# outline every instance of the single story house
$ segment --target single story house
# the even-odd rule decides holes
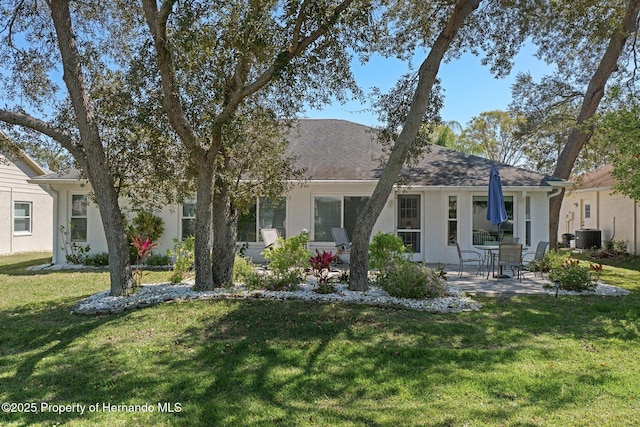
[[[0,255],[23,252],[46,251],[52,251],[52,235],[54,231],[52,219],[53,207],[53,195],[47,190],[46,186],[30,183],[30,179],[44,174],[47,172],[42,168],[26,154],[22,153],[15,159],[11,159],[0,154]]]
[[[610,240],[626,242],[628,253],[637,254],[640,247],[640,228],[638,222],[640,218],[640,208],[637,202],[623,195],[613,191],[614,179],[611,174],[612,166],[610,164],[582,176],[564,197],[560,215],[559,232],[559,240],[564,233],[575,234],[577,230],[601,230],[601,239],[603,243]]]
[[[566,181],[436,146],[415,167],[407,170],[406,184],[398,185],[388,199],[374,229],[374,234],[378,231],[396,233],[413,249],[415,261],[442,263],[457,263],[456,240],[464,248],[469,248],[486,236],[516,236],[528,247],[533,247],[541,240],[548,241],[549,197],[559,191],[560,187],[568,185]],[[257,199],[253,209],[240,220],[238,242],[247,244],[246,254],[261,261],[260,253],[264,248],[259,232],[260,228],[277,228],[282,236],[291,236],[307,229],[311,238],[310,249],[334,249],[331,227],[344,227],[351,236],[358,215],[367,199],[372,193],[381,172],[379,159],[382,153],[372,128],[343,120],[300,119],[288,134],[289,153],[298,157],[298,167],[307,167],[307,178],[303,185],[294,187],[282,200]],[[90,244],[92,252],[106,251],[106,244],[97,208],[88,197],[91,188],[75,176],[48,174],[33,180],[50,186],[56,197],[55,226],[75,224],[74,242]],[[179,206],[168,206],[156,214],[163,218],[165,230],[156,252],[162,253],[173,245],[172,238],[182,238],[192,233],[195,209],[192,202]],[[498,228],[486,220],[487,195],[490,167],[496,165],[501,176],[509,219]],[[54,262],[65,262],[60,242],[55,242]]]

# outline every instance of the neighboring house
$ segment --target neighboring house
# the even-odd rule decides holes
[[[52,251],[53,218],[53,195],[47,191],[45,186],[30,183],[29,179],[47,172],[25,154],[21,154],[15,161],[0,154],[0,255],[36,251]]]
[[[559,231],[559,241],[564,233],[576,234],[576,230],[592,229],[601,231],[601,243],[612,240],[627,242],[627,249],[630,253],[637,254],[640,246],[640,231],[638,223],[640,219],[640,210],[637,202],[621,194],[613,192],[612,188],[614,180],[611,175],[612,165],[607,165],[583,176],[564,197],[560,214]]]
[[[416,167],[408,170],[407,185],[398,186],[390,196],[374,228],[374,235],[377,231],[397,233],[413,248],[415,261],[451,263],[458,261],[455,240],[463,247],[472,247],[475,235],[482,232],[490,236],[515,235],[528,247],[534,247],[539,240],[548,240],[548,198],[569,183],[555,178],[439,147],[434,145]],[[291,236],[308,229],[311,237],[310,249],[334,249],[331,232],[331,227],[345,227],[351,237],[357,216],[373,190],[381,172],[379,160],[382,153],[372,128],[341,120],[321,120],[301,119],[289,134],[289,153],[298,157],[298,166],[307,168],[307,178],[303,185],[294,187],[284,199],[275,201],[260,198],[249,213],[241,217],[237,239],[249,246],[245,253],[258,261],[264,246],[260,241],[260,228],[277,228],[282,236]],[[42,176],[34,181],[51,184],[58,201],[56,215],[57,226],[75,224],[75,242],[90,244],[93,253],[107,250],[97,207],[89,200],[90,187],[71,175],[59,176],[54,174]],[[192,233],[195,210],[192,202],[179,206],[169,206],[157,214],[163,218],[165,230],[156,253],[162,253],[172,246],[173,237],[182,238]],[[486,220],[487,190],[491,165],[496,165],[501,175],[509,218],[499,229]],[[54,256],[55,262],[64,262],[64,253],[58,248]],[[60,248],[59,242],[53,246]]]

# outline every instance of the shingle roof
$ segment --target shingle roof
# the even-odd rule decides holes
[[[380,176],[381,170],[377,159],[382,155],[381,147],[376,141],[375,130],[370,127],[342,120],[330,119],[300,119],[289,134],[289,153],[299,157],[298,166],[307,168],[308,180],[375,180]],[[499,170],[503,186],[508,187],[548,187],[553,183],[564,183],[560,179],[463,153],[437,146],[432,146],[431,151],[424,156],[416,167],[408,171],[410,185],[429,186],[445,186],[464,187],[488,185],[490,166],[495,165]]]
[[[604,188],[608,188],[612,186],[614,182],[611,172],[613,167],[611,163],[600,168],[588,173],[583,175],[579,180],[577,185],[573,189],[585,189]]]
[[[298,157],[297,166],[306,168],[306,178],[311,181],[318,180],[341,181],[358,181],[377,180],[382,172],[379,160],[382,154],[382,149],[376,138],[375,129],[367,126],[343,120],[333,119],[299,119],[286,136],[289,141],[288,154]],[[488,186],[489,172],[492,165],[498,167],[503,187],[549,188],[552,184],[567,185],[566,181],[560,179],[437,146],[432,146],[431,151],[424,156],[416,167],[407,171],[410,184],[416,186],[438,186],[461,187]],[[73,171],[46,174],[33,179],[39,181],[62,181],[79,179],[79,172]]]
[[[32,180],[37,181],[59,181],[76,180],[80,179],[81,174],[79,170],[72,169],[72,170],[57,172],[52,172],[42,175],[33,178]]]

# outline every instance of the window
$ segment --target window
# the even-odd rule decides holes
[[[591,217],[591,207],[590,203],[586,203],[584,206],[584,215],[585,219],[590,219]]]
[[[32,219],[31,215],[32,211],[32,202],[14,202],[14,234],[30,234],[32,230]]]
[[[333,241],[331,228],[337,228],[344,227],[350,237],[353,235],[356,221],[368,200],[368,196],[319,196],[314,198],[314,240],[321,242],[329,242]]]
[[[487,204],[488,196],[473,196],[472,203],[472,222],[473,232],[472,238],[473,244],[482,244],[488,240],[501,240],[505,237],[513,237],[514,219],[514,200],[513,196],[505,196],[504,198],[507,215],[507,220],[499,225],[493,225],[486,219],[487,215]]]
[[[182,206],[182,218],[181,222],[182,232],[182,239],[195,235],[196,202],[185,202]]]
[[[421,239],[421,228],[420,195],[399,195],[397,201],[398,214],[397,217],[397,235],[402,238],[405,245],[410,247],[414,253],[421,253],[420,243]]]
[[[448,225],[447,229],[448,235],[448,241],[447,239],[449,245],[453,245],[458,241],[457,234],[457,227],[458,223],[457,218],[457,196],[449,196],[448,213]]]
[[[74,242],[87,242],[87,219],[88,195],[72,195],[71,215],[70,219],[71,241]]]
[[[281,237],[286,237],[286,199],[279,199],[275,201],[268,198],[260,198],[257,203],[252,206],[247,213],[240,215],[238,222],[238,233],[237,240],[241,242],[254,242],[261,241],[261,237],[259,230],[265,228],[276,228]]]

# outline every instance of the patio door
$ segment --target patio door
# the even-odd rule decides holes
[[[398,236],[402,238],[404,244],[410,247],[414,254],[413,259],[418,261],[422,259],[421,237],[422,233],[421,226],[421,195],[398,195],[397,200],[397,225],[396,232]]]

